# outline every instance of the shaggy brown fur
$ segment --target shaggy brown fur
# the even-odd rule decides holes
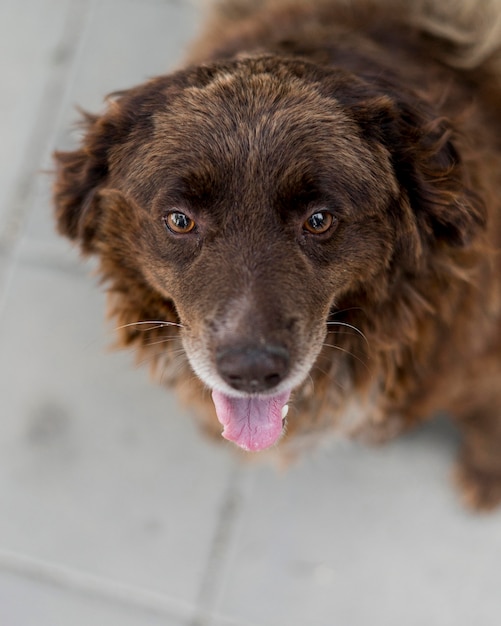
[[[498,2],[441,1],[439,11],[426,2],[314,0],[230,0],[217,5],[185,68],[111,97],[103,115],[86,115],[83,145],[73,152],[57,152],[56,213],[60,232],[78,242],[85,254],[97,254],[109,286],[110,312],[119,325],[120,345],[136,347],[141,361],[149,360],[160,380],[172,384],[199,409],[208,431],[222,433],[209,392],[212,388],[226,437],[249,449],[263,449],[277,442],[282,426],[277,416],[285,402],[291,404],[285,433],[277,449],[289,454],[334,428],[374,440],[382,439],[441,411],[450,412],[465,437],[457,474],[469,505],[488,509],[501,501],[501,205],[501,77],[498,42],[501,11]],[[245,424],[234,416],[247,403]]]

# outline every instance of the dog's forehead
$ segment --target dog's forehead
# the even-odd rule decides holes
[[[169,98],[164,107],[159,108],[153,116],[157,136],[164,138],[167,134],[174,138],[181,138],[189,133],[214,133],[214,140],[222,139],[223,135],[240,135],[244,132],[258,135],[260,131],[270,134],[279,133],[286,128],[288,133],[307,134],[308,130],[328,125],[331,132],[336,131],[342,136],[354,130],[354,125],[333,96],[325,97],[314,82],[302,80],[294,75],[285,76],[279,65],[276,72],[259,70],[252,66],[238,65],[233,68],[225,68],[215,74],[210,81],[190,84],[181,88]]]
[[[239,65],[217,72],[211,80],[182,87],[160,108],[153,114],[153,140],[155,153],[162,156],[166,163],[181,161],[196,168],[197,164],[211,164],[227,172],[234,171],[239,176],[265,175],[267,169],[273,177],[275,164],[284,169],[289,163],[322,162],[341,169],[349,175],[359,175],[374,169],[374,155],[363,139],[360,129],[350,115],[338,102],[335,97],[324,95],[313,81],[306,81],[291,73],[285,81],[286,70],[278,67],[276,72],[259,70],[251,65]]]
[[[113,170],[122,180],[127,180],[128,192],[149,203],[155,197],[173,198],[173,191],[188,191],[192,197],[240,202],[247,189],[254,202],[280,196],[301,193],[301,181],[316,181],[323,179],[341,195],[370,197],[382,177],[392,180],[389,156],[373,145],[369,146],[353,116],[339,103],[334,94],[329,94],[310,76],[305,79],[301,72],[290,71],[288,66],[268,59],[266,64],[246,60],[224,65],[206,76],[199,68],[192,77],[165,82],[166,90],[155,94],[154,104],[150,104],[150,132],[141,142],[129,143],[116,151]]]

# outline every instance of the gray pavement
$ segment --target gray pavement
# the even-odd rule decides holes
[[[190,417],[170,393],[148,382],[147,371],[135,368],[130,354],[109,352],[114,328],[103,321],[104,297],[92,273],[93,263],[81,264],[74,249],[53,233],[48,179],[41,171],[49,167],[51,150],[74,145],[75,104],[98,111],[104,95],[175,67],[181,61],[183,48],[196,29],[200,11],[182,0],[2,0],[0,7],[0,190],[0,626],[499,626],[501,622],[501,513],[479,517],[464,511],[450,484],[450,472],[457,447],[457,435],[443,419],[378,450],[341,442],[311,456],[284,473],[263,465],[242,465],[227,445],[217,446],[201,437]]]

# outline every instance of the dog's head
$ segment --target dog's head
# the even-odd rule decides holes
[[[482,208],[464,188],[458,155],[450,141],[448,126],[409,94],[397,93],[391,85],[375,87],[344,72],[270,55],[233,60],[183,71],[114,96],[103,116],[88,116],[83,146],[75,152],[57,153],[58,171],[55,193],[59,231],[80,243],[85,253],[98,253],[105,263],[106,273],[125,300],[133,298],[140,317],[176,314],[187,359],[200,379],[211,389],[224,436],[246,449],[259,450],[274,444],[282,431],[282,413],[292,390],[305,381],[323,346],[329,316],[335,307],[370,302],[381,308],[393,296],[398,277],[422,272],[427,252],[441,246],[466,246],[483,222]],[[157,302],[155,311],[148,312],[148,301]]]

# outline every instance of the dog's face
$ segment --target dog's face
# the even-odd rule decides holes
[[[267,56],[242,59],[188,71],[157,80],[120,95],[101,118],[91,118],[82,151],[58,154],[60,169],[56,192],[60,230],[80,242],[85,252],[97,252],[106,260],[109,277],[129,293],[150,291],[176,310],[184,348],[194,372],[212,391],[218,417],[224,427],[224,436],[246,449],[259,450],[274,444],[282,433],[282,417],[291,392],[306,380],[321,350],[332,310],[360,294],[383,308],[397,273],[415,271],[422,251],[432,240],[447,239],[460,246],[476,224],[463,203],[454,218],[432,215],[420,195],[418,157],[401,144],[396,152],[390,144],[402,141],[403,115],[391,97],[369,92],[362,82],[340,72]],[[448,169],[455,156],[444,141],[426,156],[426,166],[438,157]],[[406,128],[420,124],[416,121],[405,120]],[[412,195],[419,198],[419,213]]]

